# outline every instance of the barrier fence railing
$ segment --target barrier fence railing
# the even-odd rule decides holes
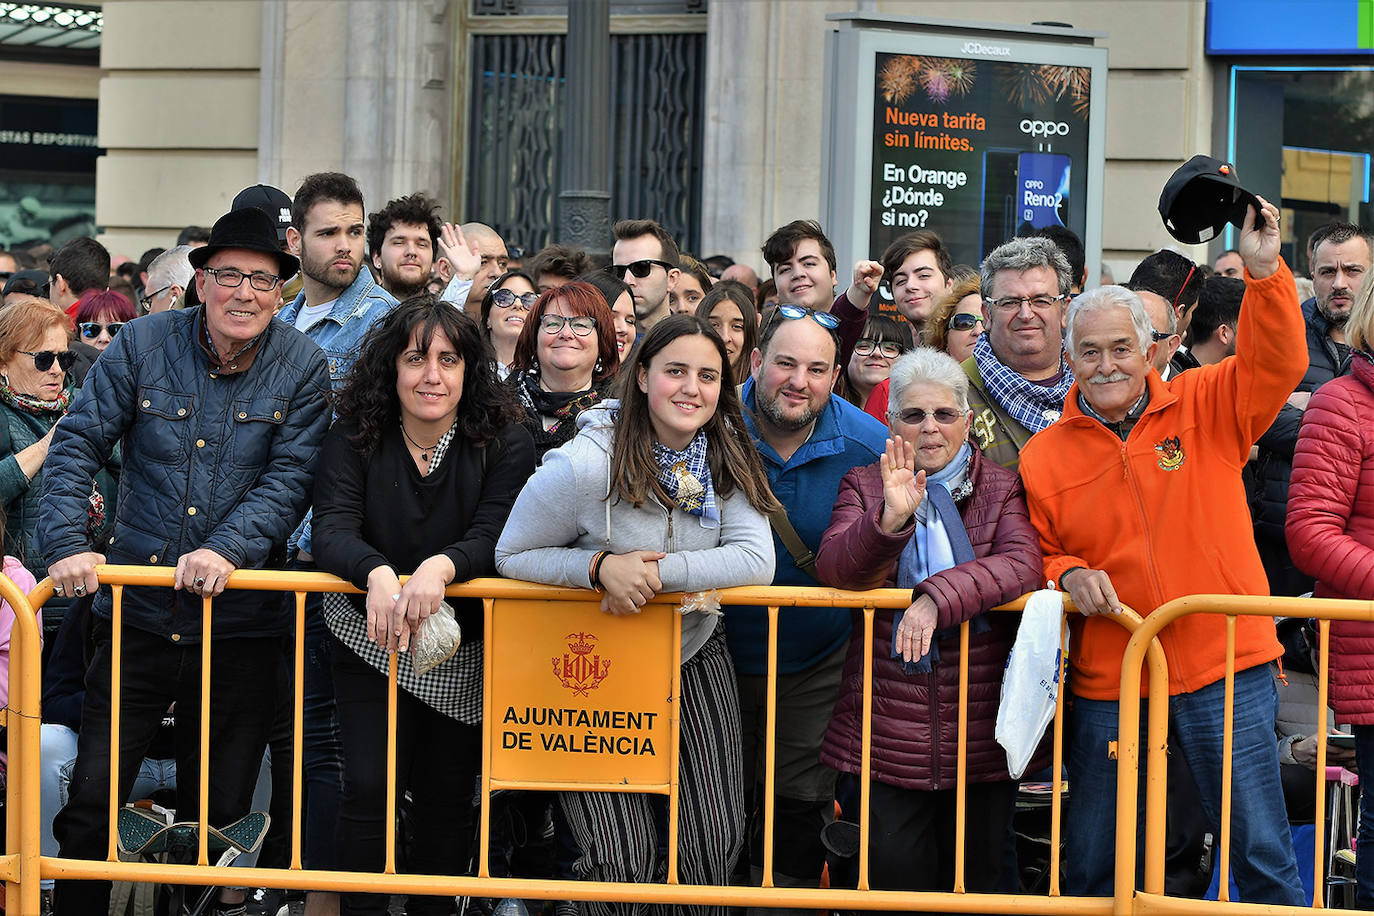
[[[1304,912],[1305,907],[1230,903],[1229,899],[1234,689],[1237,616],[1316,618],[1318,625],[1316,736],[1329,734],[1328,705],[1330,630],[1332,620],[1374,621],[1374,601],[1225,595],[1195,595],[1172,600],[1149,614],[1131,635],[1122,658],[1117,813],[1116,862],[1114,912],[1142,914],[1276,914]],[[1219,900],[1213,902],[1164,896],[1164,864],[1162,856],[1149,856],[1155,849],[1154,836],[1162,843],[1165,825],[1165,798],[1147,793],[1145,809],[1147,851],[1142,892],[1133,893],[1136,856],[1138,746],[1139,704],[1125,699],[1139,681],[1142,662],[1158,648],[1157,634],[1167,625],[1192,614],[1220,614],[1226,616],[1226,653],[1220,832],[1216,845]],[[1327,741],[1316,741],[1313,908],[1322,908],[1326,877],[1323,865],[1326,842],[1324,805]],[[1150,703],[1150,757],[1146,773],[1151,785],[1166,780],[1164,754],[1157,754],[1154,722],[1157,704]],[[1151,696],[1154,700],[1154,668],[1151,664]]]
[[[768,676],[762,887],[680,885],[673,866],[666,885],[491,877],[489,860],[490,792],[499,787],[659,793],[669,797],[670,824],[676,826],[679,639],[678,596],[662,595],[634,619],[601,616],[594,593],[485,578],[449,588],[449,596],[482,598],[486,616],[480,853],[477,876],[398,874],[394,831],[387,830],[383,874],[304,869],[301,860],[301,809],[304,630],[307,593],[359,593],[350,583],[324,574],[244,570],[231,574],[228,588],[295,593],[293,801],[288,868],[222,868],[208,865],[205,805],[201,805],[197,866],[118,862],[113,828],[105,862],[39,855],[39,635],[33,612],[53,595],[47,580],[26,597],[7,579],[0,577],[0,595],[13,606],[17,618],[11,645],[7,846],[0,867],[10,905],[25,914],[38,913],[39,879],[82,879],[365,892],[749,906],[1066,914],[1198,911],[1199,901],[1163,898],[1167,669],[1156,634],[1170,620],[1189,612],[1272,613],[1268,598],[1189,598],[1166,606],[1143,620],[1130,610],[1114,618],[1132,633],[1123,667],[1119,768],[1116,893],[1114,898],[1063,897],[1058,884],[1063,723],[1061,691],[1053,732],[1049,895],[965,893],[964,857],[969,624],[960,628],[955,887],[949,892],[871,891],[868,876],[870,780],[861,777],[858,889],[774,887],[772,868],[778,622],[785,607],[840,607],[859,610],[865,649],[861,774],[870,772],[873,690],[871,661],[875,614],[909,605],[910,591],[886,588],[867,592],[766,587],[730,589],[721,594],[724,604],[765,606],[768,610]],[[664,717],[654,721],[668,733],[666,757],[653,753],[659,766],[628,775],[581,777],[568,771],[541,772],[548,759],[499,753],[537,748],[516,734],[511,749],[495,737],[503,691],[551,661],[563,687],[585,696],[603,687],[615,703],[604,659],[589,659],[593,636],[620,647],[632,637],[636,655],[661,655],[660,681],[638,691],[648,697],[661,685]],[[124,588],[172,585],[173,571],[169,569],[102,565],[97,573],[114,597],[110,825],[122,801],[117,797],[120,648]],[[1150,671],[1144,894],[1134,894],[1139,714],[1138,687],[1142,665]],[[212,598],[202,601],[201,761],[209,761],[208,681],[213,644]],[[386,820],[395,823],[397,659],[392,655],[389,674]],[[1329,605],[1334,617],[1370,619],[1371,602],[1303,602],[1304,616],[1316,616]],[[562,668],[532,636],[541,632],[566,642]],[[1286,909],[1228,904],[1224,912],[1282,912]],[[200,799],[208,798],[209,766],[200,767]],[[676,865],[678,832],[669,829],[669,863]],[[654,627],[658,653],[643,650],[648,628]],[[999,610],[1018,611],[1023,598]],[[576,629],[582,621],[604,633]],[[1230,834],[1223,825],[1222,856]],[[617,654],[616,665],[632,661]]]

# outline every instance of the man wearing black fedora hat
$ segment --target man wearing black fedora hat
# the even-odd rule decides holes
[[[323,352],[304,335],[274,317],[282,282],[297,272],[297,258],[280,250],[272,221],[258,209],[233,210],[215,222],[207,245],[190,253],[201,307],[152,314],[129,324],[97,362],[52,443],[44,484],[45,513],[38,532],[56,594],[95,596],[92,612],[94,649],[88,666],[78,753],[68,801],[53,826],[64,858],[103,858],[108,834],[113,598],[95,577],[98,563],[175,566],[174,588],[126,588],[122,600],[123,658],[139,660],[121,670],[118,799],[127,798],[142,757],[169,705],[178,706],[178,817],[195,821],[198,809],[202,599],[212,598],[208,823],[222,827],[246,814],[278,700],[283,645],[290,623],[276,594],[223,590],[233,570],[282,565],[288,536],[304,515],[316,455],[329,422],[327,365]],[[121,495],[106,556],[93,552],[87,531],[92,476],[118,442],[124,451]],[[108,909],[109,884],[68,880],[57,884],[56,913],[97,914]]]

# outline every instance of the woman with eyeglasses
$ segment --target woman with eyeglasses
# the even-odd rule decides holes
[[[534,438],[537,456],[541,463],[546,452],[569,441],[576,434],[578,414],[607,397],[620,362],[611,312],[599,290],[587,282],[575,281],[541,294],[527,320],[515,347],[511,376],[527,416],[526,425]]]
[[[39,517],[44,464],[57,422],[65,415],[77,392],[69,374],[76,356],[69,348],[68,315],[47,300],[31,298],[0,308],[0,501],[8,521],[4,538],[4,552],[17,558],[40,580],[46,577],[46,559],[38,548],[35,536]],[[89,502],[87,524],[97,551],[102,550],[112,524],[118,469],[117,459],[97,474]],[[55,631],[70,600],[55,596],[46,604],[45,627]]]
[[[512,270],[499,276],[484,295],[481,305],[481,324],[483,334],[495,350],[497,372],[500,379],[505,380],[510,372],[516,345],[531,309],[538,298],[534,282],[527,273]]]
[[[75,315],[75,327],[82,341],[100,351],[106,348],[125,323],[134,319],[135,313],[132,301],[120,293],[112,290],[86,292],[78,303]]]
[[[965,839],[966,887],[971,892],[998,891],[1006,830],[1014,810],[1017,786],[1006,770],[1006,756],[994,736],[1004,666],[1016,634],[1019,617],[989,610],[1039,586],[1043,558],[1019,476],[986,459],[970,439],[969,377],[949,355],[923,346],[899,358],[891,367],[887,449],[876,463],[851,469],[841,481],[836,505],[815,559],[818,578],[827,586],[860,590],[883,586],[911,589],[913,601],[905,611],[879,611],[873,627],[870,834],[870,879],[875,890],[953,890],[957,758],[959,753],[960,625],[969,621]],[[859,775],[863,733],[864,655],[862,615],[857,612],[838,697],[822,748],[821,761],[842,772]]]
[[[912,349],[914,344],[910,327],[906,322],[883,315],[872,315],[866,321],[860,337],[856,342],[845,370],[837,380],[836,391],[856,406],[863,408],[876,386],[887,380],[894,360]]]
[[[950,293],[937,307],[925,327],[925,345],[947,352],[957,361],[962,362],[972,356],[974,344],[984,328],[979,278],[976,274],[956,281]]]
[[[758,321],[752,293],[742,283],[727,280],[717,282],[698,304],[696,311],[697,317],[705,319],[724,341],[735,381],[740,385],[749,376],[751,355],[758,343]]]

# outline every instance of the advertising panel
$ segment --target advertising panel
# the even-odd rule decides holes
[[[846,14],[828,17],[840,25],[828,38],[822,221],[843,258],[878,258],[893,239],[919,228],[938,232],[956,263],[974,265],[1006,239],[1050,226],[1068,227],[1084,242],[1091,276],[1100,261],[1107,49],[1094,46],[1096,34],[1063,29],[1006,26]]]

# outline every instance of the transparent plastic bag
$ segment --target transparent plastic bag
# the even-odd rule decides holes
[[[721,598],[720,590],[712,590],[689,593],[684,594],[682,603],[677,610],[679,614],[683,615],[694,612],[714,616],[722,616],[720,597]]]
[[[437,611],[422,621],[412,641],[412,665],[416,674],[422,676],[449,659],[456,653],[461,641],[461,628],[455,617],[453,609],[446,601],[441,601]]]

